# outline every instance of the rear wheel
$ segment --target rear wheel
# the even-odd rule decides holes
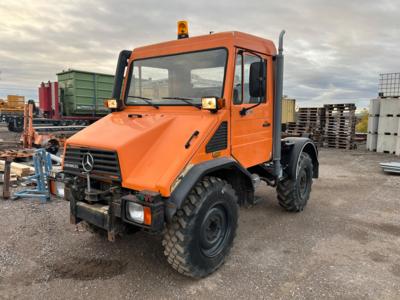
[[[294,212],[298,212],[302,211],[305,207],[308,201],[310,195],[312,183],[313,171],[313,166],[311,158],[308,154],[303,152],[300,155],[296,173],[296,178],[287,178],[279,182],[277,186],[278,201],[281,206],[288,211]]]
[[[167,225],[166,231],[164,235],[163,244],[168,261],[175,270],[185,275],[198,278],[204,277],[213,272],[222,265],[232,246],[236,231],[238,218],[238,210],[237,197],[232,187],[226,182],[219,178],[213,177],[205,177],[193,188],[183,204],[182,208],[178,210],[171,223]]]

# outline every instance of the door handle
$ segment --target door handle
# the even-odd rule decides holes
[[[272,124],[267,121],[265,121],[262,126],[264,127],[268,127]]]
[[[193,138],[197,137],[199,135],[199,131],[197,130],[193,132],[193,133],[188,140],[185,145],[186,150],[187,149],[191,146],[191,142]]]

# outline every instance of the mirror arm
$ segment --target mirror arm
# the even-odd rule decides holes
[[[246,112],[258,106],[262,103],[263,98],[260,97],[260,98],[259,102],[252,106],[251,107],[243,108],[240,110],[240,115],[243,116],[244,116],[248,113]]]
[[[246,112],[260,105],[262,102],[265,96],[263,97],[259,97],[259,102],[252,106],[247,108],[244,108],[240,110],[240,115],[243,116],[244,116],[248,113]],[[262,57],[257,54],[254,54],[259,57],[261,61],[263,61]],[[260,72],[259,74],[260,78],[260,82],[264,81],[262,80]],[[260,88],[261,90],[261,87]]]

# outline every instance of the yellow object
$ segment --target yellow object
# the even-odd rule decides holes
[[[285,124],[286,123],[291,122],[295,122],[295,109],[296,101],[295,99],[291,99],[284,97],[282,100],[282,118],[281,123]]]
[[[217,98],[213,97],[205,97],[207,98],[202,98],[202,107],[203,109],[212,110],[216,110],[217,108]]]
[[[117,107],[117,103],[116,99],[109,99],[104,101],[105,107],[112,109],[116,109]]]
[[[188,24],[188,22],[186,21],[178,21],[177,24],[177,31],[178,39],[182,38],[186,38],[189,37]]]
[[[11,108],[16,108],[21,107],[23,108],[25,100],[24,96],[12,95],[8,95],[7,97],[8,107]]]
[[[25,97],[24,96],[12,95],[8,95],[6,100],[4,100],[0,99],[0,112],[4,113],[8,113],[23,112],[24,108],[25,101]]]

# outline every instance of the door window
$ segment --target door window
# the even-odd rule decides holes
[[[234,88],[233,91],[233,104],[245,104],[252,103],[265,102],[265,97],[251,97],[250,94],[249,89],[250,67],[252,63],[260,61],[260,58],[265,64],[265,60],[255,55],[245,52],[238,53],[235,66]]]

